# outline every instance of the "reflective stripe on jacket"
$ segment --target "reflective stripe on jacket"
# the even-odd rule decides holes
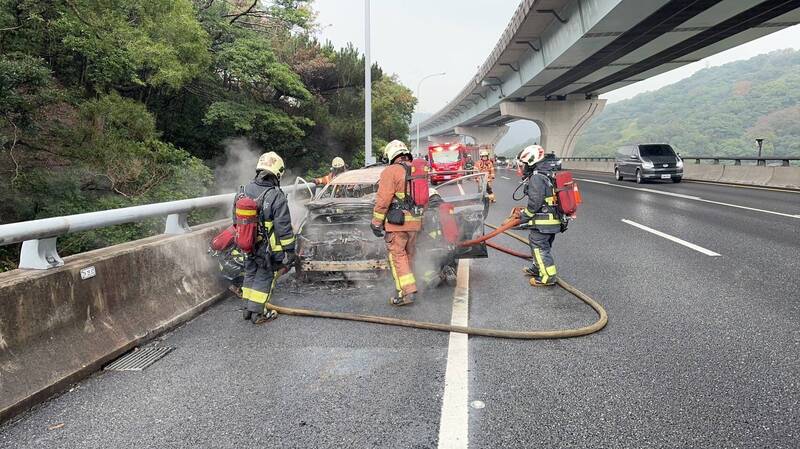
[[[541,173],[535,172],[529,178],[527,187],[528,203],[526,208],[522,211],[521,220],[530,227],[548,234],[561,232],[561,219],[555,206],[556,202],[555,189],[550,179],[547,175]]]
[[[396,225],[386,222],[386,215],[390,208],[394,208],[402,206],[405,202],[406,182],[406,171],[405,167],[408,163],[396,163],[388,166],[381,174],[378,183],[378,188],[373,213],[372,224],[379,226],[384,226],[385,230],[389,232],[403,231],[414,232],[421,230],[421,217],[408,210],[404,210],[405,223],[402,225]]]

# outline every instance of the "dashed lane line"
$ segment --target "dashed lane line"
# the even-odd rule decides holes
[[[505,176],[501,176],[501,178],[506,180],[510,180],[510,178]]]
[[[721,202],[710,200],[695,196],[674,193],[645,188],[640,188],[620,185],[608,182],[594,180],[583,178],[574,178],[580,181],[604,185],[625,189],[633,190],[685,199],[723,206],[747,210],[764,213],[787,217],[796,219],[800,218],[800,214],[791,214],[755,208],[739,205]]]
[[[679,244],[712,257],[722,256],[720,254],[700,246],[662,232],[627,219],[620,220],[625,223],[651,233]]]
[[[468,405],[468,334],[450,332],[444,391],[440,421],[438,449],[466,449],[468,445],[468,424],[469,420]],[[470,259],[461,259],[458,263],[456,288],[454,293],[451,320],[451,325],[468,326],[469,275]]]

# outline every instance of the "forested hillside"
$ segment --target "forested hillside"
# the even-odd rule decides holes
[[[607,106],[601,115],[593,120],[577,141],[575,156],[611,156],[618,145],[639,142],[669,142],[683,155],[753,156],[756,152],[755,137],[764,138],[764,155],[800,155],[800,51],[782,50],[717,67],[705,69],[684,80],[654,92],[641,94],[631,99]]]
[[[233,140],[233,151],[279,151],[293,173],[319,172],[329,166],[332,156],[341,154],[350,165],[363,161],[363,56],[353,47],[337,49],[316,40],[312,0],[50,0],[0,0],[0,223],[4,223],[203,195],[216,190],[214,168],[235,154],[225,150]],[[405,138],[416,100],[407,88],[374,64],[372,68],[375,148],[394,138]],[[66,254],[145,235],[156,223],[118,228],[59,239],[61,252]],[[0,267],[10,265],[12,250],[0,248]]]

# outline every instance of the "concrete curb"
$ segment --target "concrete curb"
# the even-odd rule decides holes
[[[215,262],[206,255],[208,242],[228,220],[199,226],[186,235],[159,236],[119,245],[65,258],[65,266],[50,270],[17,270],[0,274],[0,415],[1,422],[63,390],[134,347],[194,317],[225,296],[225,283],[220,280]],[[96,277],[81,279],[81,268],[95,267]]]

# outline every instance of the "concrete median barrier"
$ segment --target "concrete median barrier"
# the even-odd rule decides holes
[[[800,189],[800,167],[772,167],[773,173],[768,183],[769,186],[796,189]]]
[[[0,422],[49,396],[86,376],[135,346],[197,315],[222,296],[225,286],[218,275],[215,262],[206,255],[208,243],[225,223],[217,222],[195,228],[192,232],[181,235],[153,237],[65,258],[65,266],[49,270],[16,270],[0,274]]]
[[[684,174],[683,178],[689,180],[695,180],[713,182],[719,181],[722,177],[724,169],[724,165],[711,165],[689,164],[684,164]]]
[[[611,162],[576,161],[563,161],[562,165],[563,169],[569,170],[586,171],[593,171],[598,172],[609,173],[613,172],[613,163]]]
[[[719,180],[719,182],[748,185],[766,186],[773,175],[773,167],[755,166],[745,166],[725,165],[722,176]]]

